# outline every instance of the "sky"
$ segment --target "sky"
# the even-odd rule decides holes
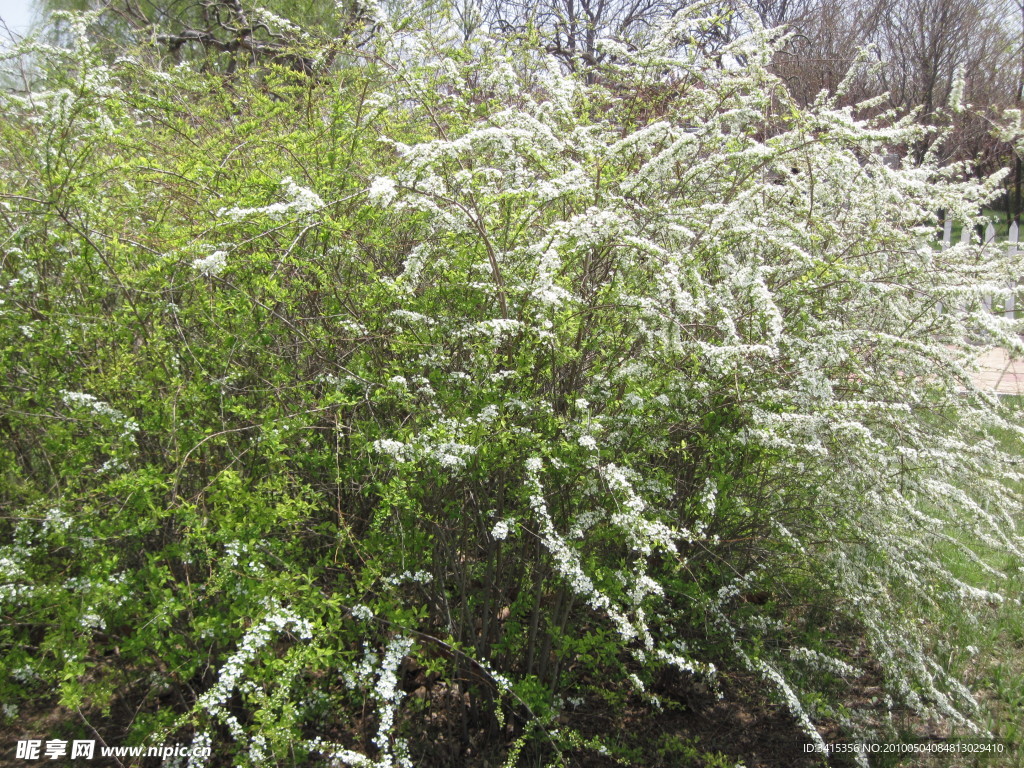
[[[32,0],[0,0],[0,16],[15,33],[25,33],[34,13],[34,4]],[[3,36],[3,30],[0,26],[0,36]]]

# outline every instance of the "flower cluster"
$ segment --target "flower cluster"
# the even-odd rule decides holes
[[[313,213],[324,206],[324,202],[316,193],[309,189],[298,185],[289,176],[280,181],[286,197],[290,199],[286,202],[278,202],[265,206],[245,208],[241,207],[223,208],[217,214],[235,221],[240,221],[255,216],[263,216],[275,221],[282,221],[289,217]]]
[[[140,429],[138,423],[107,403],[90,394],[72,391],[62,390],[61,393],[64,403],[70,406],[87,409],[100,416],[110,419],[122,427],[122,437],[130,437]]]
[[[277,607],[246,632],[233,655],[229,657],[220,670],[217,682],[197,699],[197,706],[224,724],[236,741],[245,742],[247,738],[244,728],[226,706],[229,698],[235,690],[244,687],[247,667],[256,659],[260,651],[269,644],[276,634],[291,630],[302,640],[313,640],[312,623],[287,609]]]
[[[222,250],[216,250],[208,256],[203,258],[196,259],[191,263],[194,269],[207,276],[217,276],[227,267],[227,252]]]
[[[371,768],[411,768],[413,763],[409,756],[407,742],[394,734],[396,713],[405,695],[399,686],[398,671],[400,664],[414,646],[412,640],[399,634],[390,639],[382,657],[367,647],[361,661],[352,669],[344,672],[344,678],[349,686],[357,690],[371,684],[371,694],[377,703],[378,730],[373,740],[378,749],[378,755],[375,761],[363,754],[317,739],[310,741],[307,746],[312,750],[327,756],[337,765]]]

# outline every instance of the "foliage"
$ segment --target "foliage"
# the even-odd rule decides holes
[[[883,163],[889,148],[922,139],[912,123],[862,119],[826,98],[802,109],[768,70],[773,44],[756,22],[720,64],[687,45],[717,21],[683,14],[666,20],[644,49],[615,48],[599,77],[578,77],[530,44],[384,27],[374,51],[317,77],[266,61],[217,75],[186,64],[167,68],[144,47],[106,61],[90,41],[90,17],[78,17],[67,48],[26,43],[42,74],[33,92],[1,96],[0,211],[4,293],[0,331],[3,539],[0,697],[20,708],[50,696],[92,723],[128,706],[138,713],[115,738],[150,744],[173,737],[213,743],[217,764],[290,765],[328,754],[338,765],[411,765],[438,716],[458,733],[435,763],[467,761],[472,732],[515,759],[578,761],[606,746],[560,723],[580,702],[637,697],[655,709],[670,673],[715,687],[732,670],[758,674],[815,741],[814,718],[872,663],[883,673],[888,709],[971,725],[974,702],[917,631],[923,606],[954,605],[963,613],[1003,598],[958,579],[935,550],[956,528],[1018,567],[1022,552],[1011,511],[1019,508],[1018,472],[992,435],[1021,432],[968,376],[978,341],[1020,350],[1019,324],[987,314],[981,298],[1013,276],[1003,253],[968,243],[939,252],[929,242],[938,208],[969,219],[1000,181],[957,182],[958,168]],[[863,636],[866,655],[839,640]]]

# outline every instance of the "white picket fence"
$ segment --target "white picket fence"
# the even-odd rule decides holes
[[[1018,255],[1018,224],[1014,221],[1009,228],[1005,244],[1009,258]],[[1004,316],[1011,319],[1015,319],[1016,291],[1006,296],[1003,302],[1002,311]],[[952,221],[948,219],[944,222],[943,233],[941,242],[943,251],[950,247],[952,236]],[[990,222],[986,227],[984,239],[985,244],[993,244],[996,240],[995,228]],[[970,241],[972,233],[972,228],[966,226],[962,228],[960,240],[965,243]],[[991,312],[993,308],[993,297],[989,296],[984,299],[985,304]],[[1022,284],[1019,280],[1009,287],[1020,288]]]

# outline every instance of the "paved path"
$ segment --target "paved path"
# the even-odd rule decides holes
[[[989,351],[977,359],[981,370],[975,375],[975,382],[979,387],[988,388],[994,388],[999,394],[1024,395],[1024,359],[1011,359],[1006,350],[998,348]]]

